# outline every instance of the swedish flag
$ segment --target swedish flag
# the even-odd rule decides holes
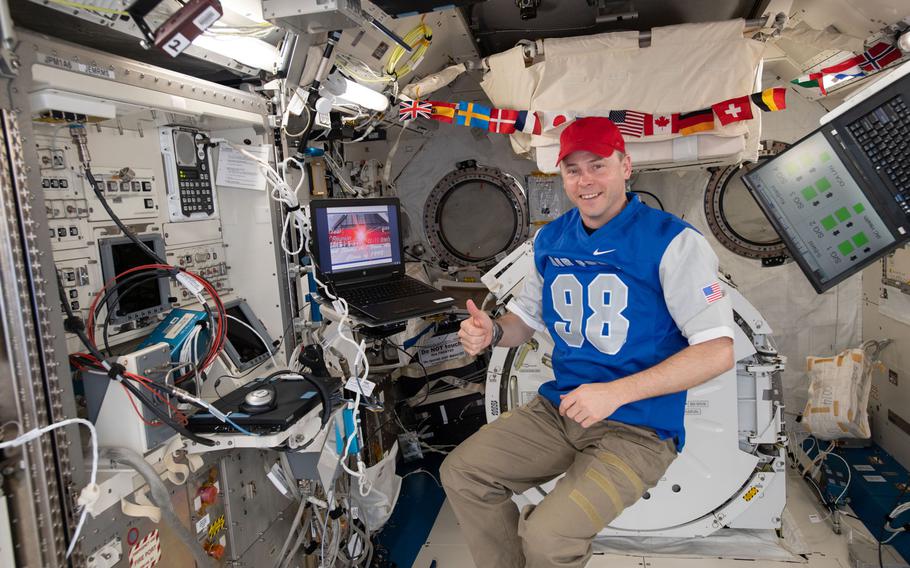
[[[488,129],[491,111],[490,107],[484,106],[479,104],[466,102],[458,102],[458,104],[455,115],[456,120],[456,124],[469,126],[486,130]]]

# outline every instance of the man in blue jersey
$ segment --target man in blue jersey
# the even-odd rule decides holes
[[[561,134],[558,160],[566,193],[576,207],[541,229],[534,240],[534,271],[527,276],[521,294],[507,306],[509,313],[495,321],[468,301],[469,318],[461,324],[460,339],[467,352],[474,355],[491,346],[515,347],[546,330],[554,338],[553,365],[555,380],[541,386],[538,398],[482,428],[447,456],[441,470],[443,485],[478,567],[514,568],[581,567],[590,559],[592,537],[658,482],[685,443],[684,418],[686,391],[733,367],[733,312],[717,281],[717,258],[703,236],[679,218],[643,205],[637,196],[624,191],[632,169],[620,131],[609,119],[592,117],[576,120]],[[510,497],[564,473],[553,490],[537,505],[518,510]]]

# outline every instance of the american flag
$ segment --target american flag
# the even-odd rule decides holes
[[[703,288],[702,292],[705,298],[706,303],[710,304],[724,297],[722,289],[719,282],[715,281],[715,282],[708,286]]]
[[[429,101],[401,101],[399,104],[399,119],[402,121],[416,119],[418,116],[426,118],[430,118],[433,111],[433,105]]]
[[[621,110],[617,111],[610,111],[608,117],[612,121],[616,124],[621,133],[626,136],[639,137],[643,136],[645,129],[645,122],[649,115],[646,113],[628,110]]]

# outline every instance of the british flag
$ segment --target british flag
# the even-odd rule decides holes
[[[706,303],[710,304],[724,297],[724,294],[719,282],[716,281],[711,284],[703,288],[702,292],[705,298]]]
[[[645,134],[645,125],[646,119],[650,120],[650,114],[629,110],[609,111],[608,118],[615,123],[620,131],[624,136],[641,137]]]
[[[433,111],[433,106],[431,102],[415,100],[416,101],[401,101],[399,104],[399,119],[402,121],[416,119],[418,116],[426,118],[430,118]]]
[[[882,69],[892,62],[900,59],[902,55],[900,50],[896,46],[883,42],[878,42],[861,55],[864,60],[860,65],[861,69],[867,72]]]

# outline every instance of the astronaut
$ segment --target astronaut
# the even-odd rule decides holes
[[[494,321],[469,300],[459,335],[466,352],[474,355],[491,346],[517,347],[539,332],[548,331],[554,340],[553,365],[555,380],[542,385],[537,398],[483,427],[448,456],[441,469],[442,482],[477,566],[504,568],[583,567],[591,556],[593,537],[658,482],[685,444],[684,416],[686,391],[732,368],[734,327],[730,298],[725,297],[717,278],[718,259],[703,236],[687,223],[670,214],[650,208],[625,189],[632,169],[621,133],[609,118],[591,117],[576,120],[561,133],[558,161],[566,193],[575,207],[537,232],[534,243],[534,271],[527,276],[521,294],[507,306],[509,313]],[[510,497],[565,473],[540,504],[519,511]]]

